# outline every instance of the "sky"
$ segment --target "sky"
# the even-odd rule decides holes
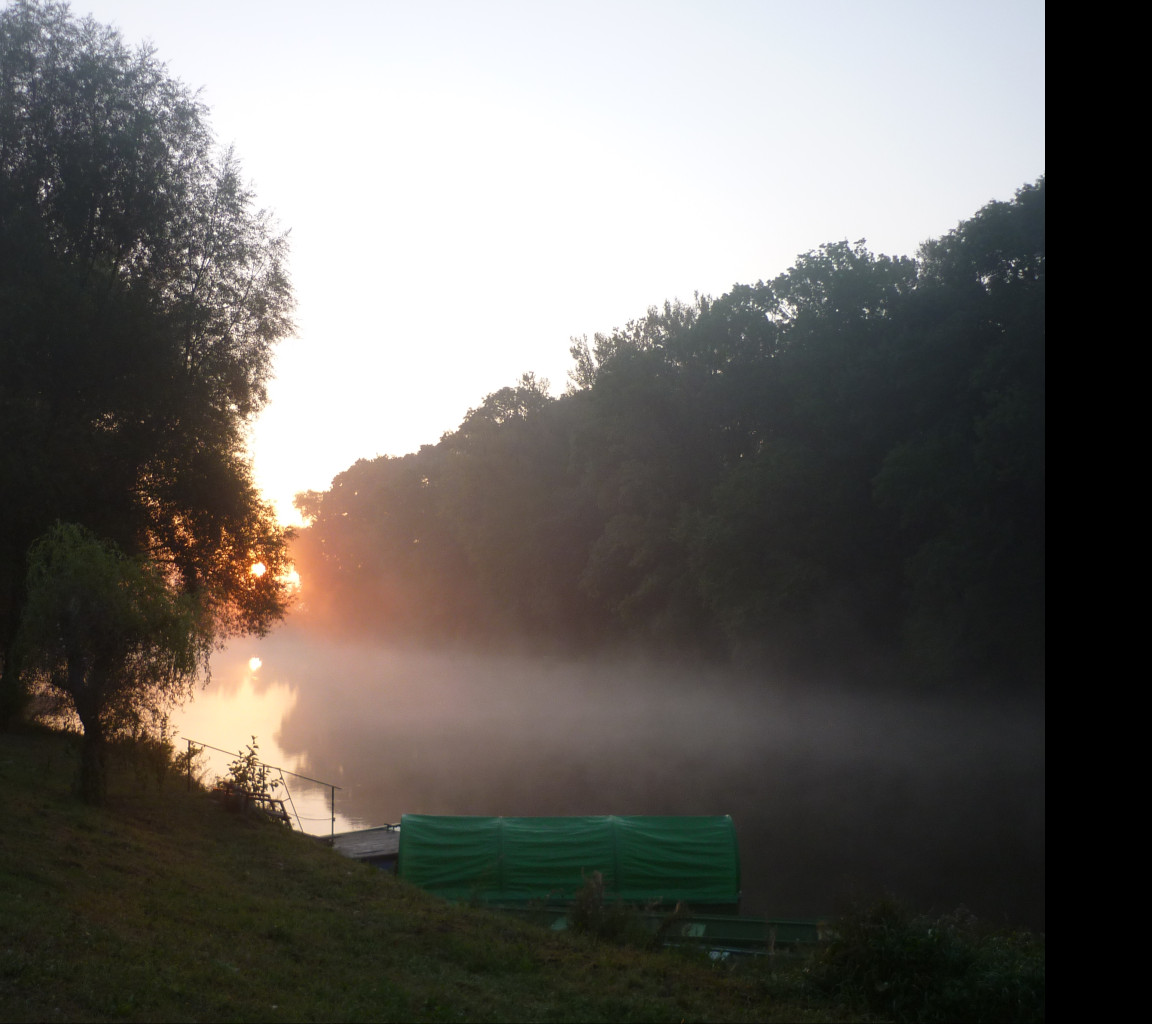
[[[361,458],[407,454],[455,429],[469,409],[528,370],[550,381],[555,395],[567,384],[571,338],[611,331],[669,299],[722,294],[736,284],[771,279],[822,242],[865,239],[872,251],[903,256],[1044,173],[1044,3],[1040,0],[805,0],[616,0],[609,2],[378,0],[73,0],[72,11],[118,27],[129,43],[150,42],[173,76],[200,90],[219,143],[234,146],[261,206],[271,209],[290,236],[297,330],[279,345],[268,405],[251,429],[255,478],[287,520],[295,492],[326,489],[334,476]]]

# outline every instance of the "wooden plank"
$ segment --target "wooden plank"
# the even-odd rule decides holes
[[[332,837],[332,846],[344,856],[360,860],[397,856],[399,849],[399,830],[393,826],[384,826],[338,834]]]

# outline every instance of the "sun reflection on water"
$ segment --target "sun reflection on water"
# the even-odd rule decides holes
[[[181,748],[189,740],[221,750],[205,750],[201,760],[205,768],[203,779],[208,784],[228,773],[228,764],[255,742],[259,758],[269,765],[306,776],[313,775],[303,756],[285,753],[278,740],[283,721],[297,705],[298,688],[278,670],[274,659],[266,666],[261,657],[234,648],[219,652],[213,659],[211,683],[171,717],[171,726]],[[331,790],[288,775],[285,780],[293,804],[287,808],[295,826],[314,834],[327,834],[331,829]],[[339,812],[339,791],[337,795],[336,831],[342,831],[360,826]],[[284,797],[283,788],[276,795]]]

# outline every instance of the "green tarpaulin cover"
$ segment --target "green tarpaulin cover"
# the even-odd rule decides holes
[[[740,889],[739,851],[731,816],[666,816],[514,817],[444,816],[406,814],[402,816],[397,871],[402,878],[449,899],[509,903],[540,900],[571,900],[596,870],[602,874],[606,894],[627,901],[684,902],[693,906],[738,905]]]

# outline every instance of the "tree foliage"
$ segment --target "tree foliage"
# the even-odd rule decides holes
[[[39,686],[62,695],[83,726],[84,740],[80,783],[83,796],[91,802],[102,802],[104,790],[103,749],[106,738],[150,718],[160,718],[171,705],[189,694],[211,646],[197,603],[188,595],[175,592],[157,565],[145,558],[126,558],[116,547],[77,525],[58,523],[32,546],[29,558],[28,593],[18,639],[24,673]]]
[[[896,673],[927,683],[978,679],[1020,682],[1043,677],[1044,614],[1044,187],[1042,178],[1008,202],[991,204],[910,259],[873,254],[861,243],[835,242],[803,255],[776,279],[660,307],[608,334],[572,340],[573,369],[565,395],[551,399],[530,376],[489,396],[438,444],[403,458],[361,462],[301,506],[313,519],[298,550],[306,594],[311,574],[319,574],[333,618],[384,634],[569,646],[640,643],[683,654],[722,656],[797,672]],[[375,588],[388,590],[386,603],[359,600]]]
[[[126,550],[151,556],[186,593],[199,595],[218,634],[265,629],[286,607],[280,573],[287,538],[253,484],[246,448],[246,426],[265,401],[274,343],[291,329],[292,294],[285,267],[287,241],[264,211],[256,210],[234,154],[216,150],[203,103],[168,72],[150,48],[130,49],[114,29],[72,15],[66,4],[22,0],[0,11],[0,433],[0,648],[6,692],[11,696],[15,670],[11,645],[25,600],[26,551],[58,519],[82,524]],[[273,570],[255,578],[247,570],[258,560]]]

